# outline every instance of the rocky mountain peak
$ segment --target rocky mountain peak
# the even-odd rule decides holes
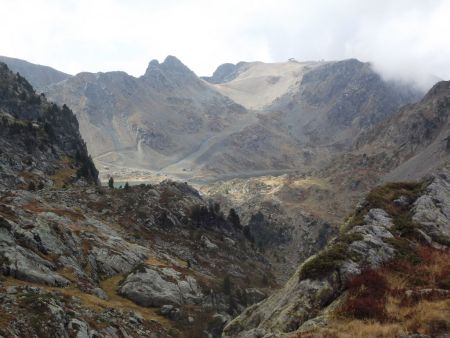
[[[237,65],[230,63],[225,63],[221,65],[216,69],[211,77],[203,77],[204,80],[211,83],[216,84],[218,84],[230,81],[236,77]]]
[[[162,63],[155,59],[150,62],[146,71],[144,77],[153,77],[157,74],[163,74],[167,76],[169,75],[176,75],[180,76],[181,75],[187,77],[196,77],[196,75],[185,65],[177,58],[174,56],[168,55]]]
[[[148,84],[155,89],[159,91],[172,90],[176,88],[183,88],[201,85],[201,82],[194,72],[192,71],[177,58],[169,55],[161,64],[156,60],[151,61],[145,73],[141,78]]]
[[[163,63],[161,64],[163,67],[167,67],[169,69],[188,70],[189,72],[189,68],[182,63],[179,59],[174,56],[170,55],[168,55],[165,59]]]
[[[424,98],[424,100],[431,99],[434,97],[450,96],[450,81],[440,81],[435,84],[429,91]]]

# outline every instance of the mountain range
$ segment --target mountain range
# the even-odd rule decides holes
[[[146,169],[173,177],[186,179],[239,176],[260,173],[316,168],[336,153],[348,147],[357,135],[392,114],[403,105],[418,100],[422,93],[409,86],[384,81],[368,64],[353,60],[334,62],[290,62],[270,64],[259,62],[251,62],[220,66],[213,77],[201,79],[172,55],[163,62],[151,61],[144,75],[136,78],[121,72],[97,73],[82,73],[61,79],[54,74],[62,74],[54,70],[44,80],[41,66],[14,63],[9,64],[14,71],[19,71],[52,100],[60,104],[67,104],[76,114],[80,124],[80,130],[91,154],[102,172],[104,167],[131,168]],[[53,83],[47,82],[48,78],[56,78]]]
[[[162,62],[151,61],[144,75],[135,78],[123,72],[65,74],[56,70],[16,59],[0,57],[17,75],[0,65],[0,110],[2,129],[0,133],[0,258],[4,295],[0,305],[7,318],[0,323],[1,335],[51,337],[137,336],[182,337],[312,337],[403,336],[413,334],[443,337],[450,331],[448,316],[450,287],[448,257],[450,242],[449,144],[450,82],[439,81],[425,94],[412,84],[384,80],[369,64],[353,59],[338,61],[265,63],[247,62],[220,65],[211,77],[199,77],[171,55]],[[97,185],[111,177],[123,185],[118,189]]]

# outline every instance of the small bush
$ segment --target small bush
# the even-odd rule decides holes
[[[432,234],[432,240],[442,245],[444,245],[450,247],[450,236],[446,236],[441,234]]]
[[[450,332],[450,326],[448,322],[444,320],[435,319],[435,320],[430,321],[427,326],[428,326],[428,332],[434,337],[436,337]]]
[[[234,208],[229,209],[229,213],[227,219],[234,227],[238,229],[242,229],[242,225],[241,224],[239,215],[236,212]]]
[[[28,186],[28,190],[30,191],[34,191],[36,190],[36,186],[34,182],[32,181],[31,181]]]
[[[233,284],[229,276],[227,275],[226,275],[223,280],[223,290],[224,294],[229,295],[231,294],[233,288]]]
[[[375,319],[381,321],[385,320],[387,316],[385,304],[389,289],[387,281],[384,276],[373,270],[366,270],[361,274],[349,280],[346,286],[348,290],[348,297],[341,310],[343,314],[358,319]]]
[[[437,284],[439,288],[450,290],[450,262],[448,262],[448,265],[443,267],[442,268],[438,277],[437,278]]]

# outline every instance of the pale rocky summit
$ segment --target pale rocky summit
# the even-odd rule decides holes
[[[234,133],[217,143],[202,155],[203,171],[213,175],[219,173],[227,178],[227,173],[256,174],[277,172],[286,173],[295,170],[303,174],[332,163],[333,157],[351,149],[354,139],[363,131],[368,130],[393,114],[404,105],[418,100],[422,93],[409,86],[385,81],[373,70],[370,64],[351,59],[337,62],[290,62],[283,64],[251,63],[248,68],[231,81],[215,85],[217,89],[248,108],[256,109],[258,120],[240,131]],[[280,79],[274,84],[267,83],[269,78],[273,78],[277,72]]]

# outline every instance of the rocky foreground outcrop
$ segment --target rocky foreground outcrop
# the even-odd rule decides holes
[[[64,332],[56,328],[45,337],[63,337],[69,335],[72,318],[78,319],[77,330],[98,331],[106,320],[107,325],[140,336],[153,336],[156,331],[180,337],[180,332],[208,332],[217,337],[228,319],[265,295],[258,288],[267,288],[271,282],[270,268],[262,256],[256,252],[242,231],[226,220],[217,205],[208,206],[194,189],[183,183],[164,182],[156,186],[139,186],[118,190],[95,187],[74,187],[58,190],[49,187],[38,191],[2,190],[0,201],[0,269],[1,273],[0,288],[7,291],[9,287],[19,288],[0,301],[0,312],[13,315],[15,306],[20,306],[22,297],[31,297],[45,300],[38,313],[32,311],[21,319],[27,337],[37,333],[32,325],[33,316],[37,316],[36,321],[55,319],[51,305],[62,307]],[[5,333],[20,335],[19,322],[12,318],[0,326]],[[127,325],[130,310],[133,318],[143,316],[139,324],[130,332]],[[106,316],[105,311],[119,311],[107,318],[87,321],[83,318]],[[212,315],[221,315],[224,321],[215,320]],[[147,325],[157,329],[145,331]],[[64,303],[57,302],[63,296]]]
[[[282,289],[263,301],[247,309],[225,328],[225,337],[289,337],[323,327],[331,320],[333,312],[344,299],[348,281],[370,269],[381,267],[384,263],[397,259],[405,260],[414,256],[419,245],[424,245],[448,251],[450,244],[450,214],[448,208],[450,204],[450,170],[447,168],[421,183],[392,183],[376,188],[370,192],[365,201],[342,227],[340,235],[321,252],[305,261]]]

